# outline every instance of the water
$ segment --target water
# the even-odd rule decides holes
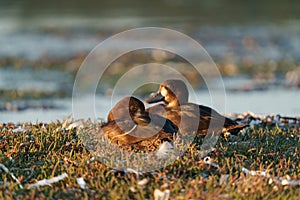
[[[213,58],[217,60],[228,57],[237,63],[241,62],[246,58],[251,59],[251,62],[258,63],[271,60],[277,62],[281,60],[300,61],[300,2],[287,3],[277,0],[270,3],[255,0],[250,2],[236,1],[230,4],[222,1],[167,1],[141,2],[134,0],[124,3],[116,1],[105,2],[93,1],[87,3],[82,0],[74,2],[38,2],[30,0],[25,2],[19,1],[10,4],[5,1],[0,1],[0,57],[19,57],[30,59],[40,59],[45,55],[57,57],[67,57],[82,52],[88,52],[106,38],[118,32],[137,27],[152,26],[171,28],[187,34],[201,43]]]
[[[218,25],[208,25],[195,28],[191,31],[182,31],[201,43],[215,61],[222,60],[238,63],[242,63],[246,59],[250,59],[252,63],[257,64],[263,63],[267,61],[277,62],[281,60],[294,61],[300,62],[300,20],[296,23],[269,24],[253,25],[228,25],[224,26]],[[86,54],[99,44],[110,35],[104,36],[99,34],[95,34],[94,31],[67,31],[63,34],[58,32],[31,31],[11,29],[11,30],[0,31],[0,43],[2,48],[0,50],[0,57],[14,57],[23,58],[31,60],[37,60],[46,56],[54,58],[68,58],[83,52]],[[126,41],[122,41],[119,45],[127,45]]]
[[[57,99],[57,98],[30,100],[18,100],[12,101],[12,104],[16,104],[26,109],[17,112],[13,111],[0,111],[0,123],[11,122],[33,122],[37,121],[48,122],[65,119],[68,115],[73,113],[72,108],[72,100],[69,96],[72,94],[73,80],[71,74],[60,70],[49,70],[43,69],[39,70],[35,70],[28,68],[16,70],[12,68],[0,68],[0,89],[24,90],[31,89],[39,91],[50,91],[54,92],[62,90],[69,94],[64,98]],[[293,88],[286,88],[285,85],[269,85],[265,90],[259,91],[254,90],[247,92],[238,91],[234,92],[233,88],[254,84],[254,80],[246,76],[239,76],[237,77],[224,77],[223,79],[226,91],[226,96],[222,98],[220,91],[215,90],[216,96],[211,97],[209,91],[203,89],[196,92],[197,100],[191,98],[191,101],[196,103],[210,106],[222,113],[241,113],[249,111],[261,114],[272,114],[270,113],[292,116],[299,116],[300,110],[300,93],[299,89]],[[91,116],[87,115],[87,105],[89,105],[89,97],[83,95],[80,99],[80,111],[83,118],[95,117],[101,119],[106,119],[108,113],[117,99],[122,97],[117,97],[112,101],[110,97],[99,93],[96,95],[95,108],[95,115]],[[220,101],[212,101],[212,98],[220,98]],[[0,107],[6,102],[0,101]],[[211,103],[216,102],[216,104]]]
[[[244,93],[236,92],[226,92],[225,103],[222,102],[219,104],[212,105],[211,97],[207,91],[198,91],[196,94],[199,101],[195,103],[211,106],[223,114],[234,113],[242,113],[250,111],[259,114],[279,114],[283,116],[296,116],[300,117],[300,93],[298,89],[291,90],[279,89],[271,90],[260,92],[248,92]],[[39,109],[30,109],[18,112],[1,112],[0,119],[0,123],[15,122],[34,122],[38,121],[43,122],[50,122],[58,120],[63,120],[70,114],[72,114],[72,98],[67,98],[65,99],[60,99],[52,100],[52,103],[61,109],[51,109],[47,110]],[[84,119],[92,118],[96,117],[98,119],[106,119],[109,111],[113,106],[110,96],[96,95],[95,110],[95,115],[93,116],[85,115],[86,111],[86,106],[90,97],[84,97],[80,98],[80,110]]]
[[[47,69],[33,70],[29,68],[20,69],[6,68],[0,68],[0,89],[4,89],[11,90],[15,89],[22,90],[28,90],[32,89],[42,91],[51,91],[53,92],[68,88],[71,89],[72,87],[72,77],[69,73],[59,70],[51,70]]]
[[[5,58],[24,59],[33,62],[42,61],[46,58],[67,60],[64,66],[68,65],[68,61],[78,54],[86,55],[99,43],[115,33],[132,28],[148,26],[156,26],[170,28],[183,32],[201,43],[216,62],[222,62],[239,66],[246,63],[275,67],[282,61],[294,67],[300,60],[300,2],[291,2],[287,3],[277,0],[270,2],[253,1],[249,2],[235,1],[230,4],[224,1],[162,1],[142,2],[134,0],[123,3],[115,0],[107,2],[92,1],[88,3],[82,0],[74,2],[39,2],[31,0],[11,3],[0,0],[0,61]],[[0,74],[0,90],[30,90],[55,92],[63,91],[67,94],[65,98],[55,98],[32,100],[18,100],[11,103],[37,105],[49,105],[51,109],[40,109],[41,106],[30,106],[26,109],[18,112],[8,111],[0,111],[0,122],[14,122],[39,121],[48,122],[63,119],[72,112],[72,99],[67,96],[71,95],[74,75],[66,71],[50,69],[46,70],[43,66],[38,66],[39,70],[34,70],[32,66],[23,66],[19,70],[1,63]],[[208,92],[204,90],[198,91],[199,104],[209,105],[224,113],[239,113],[249,111],[263,114],[278,113],[282,115],[300,116],[300,94],[298,89],[286,88],[283,83],[278,87],[271,86],[262,91],[240,92],[232,92],[232,89],[245,86],[252,79],[241,77],[224,79],[227,92],[225,101],[211,106],[211,97]],[[105,119],[112,105],[109,97],[98,94],[96,98],[96,117]],[[88,97],[82,97],[81,103],[83,112],[88,101]],[[6,100],[0,100],[0,107],[6,104]],[[119,45],[126,45],[129,41],[121,41]]]

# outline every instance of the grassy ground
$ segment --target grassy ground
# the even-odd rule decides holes
[[[85,147],[78,136],[79,130],[66,121],[47,124],[23,124],[19,127],[13,124],[0,124],[0,163],[7,167],[9,174],[0,168],[0,199],[42,199],[46,198],[57,199],[153,199],[155,190],[170,191],[170,199],[210,199],[214,198],[221,199],[300,199],[300,185],[298,181],[300,177],[300,143],[299,130],[292,130],[276,127],[270,128],[258,126],[251,130],[247,130],[245,135],[233,136],[229,138],[219,138],[214,151],[208,154],[212,162],[205,162],[199,155],[200,144],[202,139],[198,139],[194,145],[190,147],[184,155],[173,163],[151,173],[143,173],[138,176],[134,173],[117,172],[105,166],[95,158]],[[36,187],[32,185],[43,179],[48,179],[64,173],[68,174],[65,178],[49,185]],[[82,177],[87,185],[82,189],[76,179]],[[247,170],[255,170],[257,174],[247,174]],[[21,185],[11,177],[11,173],[15,175]],[[86,123],[90,128],[85,130],[92,130],[92,124]],[[297,185],[288,185],[289,181],[293,181]]]

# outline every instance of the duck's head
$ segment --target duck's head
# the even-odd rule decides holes
[[[126,97],[119,101],[112,109],[109,113],[108,117],[108,121],[119,120],[133,120],[135,123],[140,124],[146,124],[150,123],[150,119],[149,114],[145,110],[144,104],[138,99],[134,97],[130,96],[131,97]]]
[[[179,104],[187,103],[188,101],[188,97],[189,95],[187,87],[183,81],[181,80],[167,80],[160,84],[160,86],[158,92],[154,93],[151,94],[149,98],[145,101],[145,103],[149,103],[164,102],[166,105],[166,107],[173,107],[181,105]]]

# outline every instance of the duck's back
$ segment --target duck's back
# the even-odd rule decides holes
[[[190,133],[196,131],[201,134],[201,133],[205,133],[208,128],[221,129],[223,128],[228,129],[229,133],[232,130],[234,134],[247,125],[241,125],[234,121],[230,119],[223,116],[213,109],[209,108],[209,107],[192,103],[186,103],[176,107],[168,108],[161,105],[156,105],[152,107],[148,108],[148,112],[152,112],[163,116],[170,120],[180,128],[180,130],[183,134]]]

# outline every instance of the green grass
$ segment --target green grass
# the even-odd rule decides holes
[[[214,151],[209,154],[214,163],[218,164],[219,168],[207,164],[199,156],[200,143],[203,139],[199,138],[186,152],[183,156],[171,164],[151,173],[144,173],[137,177],[134,173],[123,173],[114,171],[97,160],[91,160],[94,155],[86,149],[78,136],[83,132],[75,128],[66,130],[71,122],[58,122],[48,124],[24,124],[20,125],[24,130],[20,132],[12,131],[16,127],[0,124],[0,163],[4,164],[17,178],[23,186],[23,190],[7,173],[0,169],[0,199],[42,199],[46,198],[57,199],[153,199],[154,190],[168,188],[170,192],[170,199],[210,199],[214,198],[221,199],[299,199],[300,193],[300,185],[292,186],[284,186],[276,182],[269,182],[271,177],[273,180],[290,177],[292,181],[300,180],[300,142],[299,131],[276,127],[272,128],[257,127],[253,130],[247,130],[246,135],[233,136],[229,138],[219,138]],[[58,182],[45,186],[30,189],[29,185],[43,179],[48,179],[62,174],[67,173],[68,177]],[[269,178],[261,176],[252,176],[241,171],[243,167],[252,170],[265,170],[270,174]],[[88,189],[81,189],[75,180],[82,176],[87,184]],[[95,132],[97,125],[86,122],[84,131]],[[139,186],[138,182],[146,178],[149,182],[143,186]]]

